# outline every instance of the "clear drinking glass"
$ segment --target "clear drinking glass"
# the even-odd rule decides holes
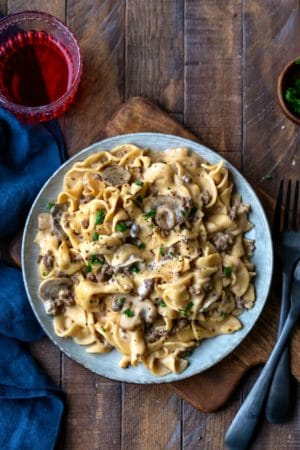
[[[25,11],[7,16],[0,20],[0,105],[13,113],[18,117],[30,122],[47,121],[57,117],[64,113],[73,101],[80,81],[82,70],[82,61],[78,44],[74,36],[66,26],[58,19],[46,13],[37,11]]]

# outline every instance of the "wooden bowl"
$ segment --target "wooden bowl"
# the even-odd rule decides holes
[[[300,63],[296,64],[295,61],[300,61],[300,57],[295,58],[286,65],[281,72],[278,78],[277,85],[277,97],[281,108],[285,115],[296,124],[300,125],[300,115],[295,113],[291,110],[284,97],[284,93],[287,87],[289,87],[294,82],[296,78],[300,79]]]

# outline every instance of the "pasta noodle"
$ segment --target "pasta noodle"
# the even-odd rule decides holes
[[[38,230],[35,241],[40,246],[39,271],[41,279],[39,294],[47,313],[53,316],[54,333],[63,338],[72,338],[77,344],[85,346],[88,353],[104,353],[116,348],[122,355],[120,367],[136,366],[141,362],[156,376],[184,371],[188,363],[187,356],[202,340],[221,334],[233,333],[242,327],[238,317],[243,310],[251,308],[256,300],[253,280],[255,269],[251,259],[254,249],[254,241],[247,239],[244,234],[253,227],[247,218],[251,206],[244,203],[234,188],[230,174],[222,161],[211,165],[186,148],[175,148],[156,153],[130,144],[94,154],[75,164],[65,175],[62,190],[55,201],[48,205],[49,212],[42,212],[39,216]]]

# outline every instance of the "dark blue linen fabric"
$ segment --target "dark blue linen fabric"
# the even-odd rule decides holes
[[[63,409],[62,392],[46,377],[25,348],[24,343],[39,339],[43,333],[30,307],[24,287],[21,272],[17,269],[9,266],[4,261],[0,261],[0,450],[51,450],[55,445]],[[0,240],[7,240],[22,227],[31,204],[43,184],[64,160],[64,147],[58,124],[54,122],[44,125],[23,124],[7,111],[0,109]]]

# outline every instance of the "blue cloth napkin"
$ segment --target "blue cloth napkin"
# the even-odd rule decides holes
[[[24,342],[30,342],[39,339],[43,333],[33,314],[24,289],[21,271],[0,262],[0,450],[50,450],[54,448],[59,429],[63,408],[62,393],[45,375],[24,348]],[[14,235],[22,226],[33,200],[43,184],[64,160],[64,147],[59,128],[55,122],[44,125],[35,125],[23,124],[7,111],[0,109],[0,239],[4,240]]]

